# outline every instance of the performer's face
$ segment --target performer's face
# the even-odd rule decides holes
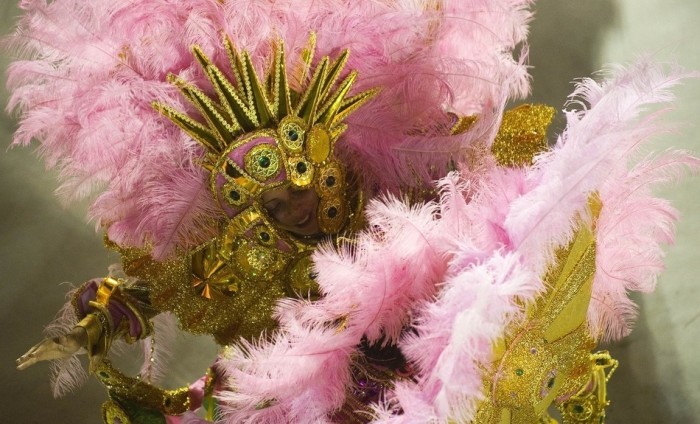
[[[269,215],[281,229],[299,236],[308,236],[319,235],[321,232],[317,218],[317,210],[319,202],[319,198],[314,189],[298,190],[293,190],[288,187],[271,189],[263,193],[261,197],[263,204]]]

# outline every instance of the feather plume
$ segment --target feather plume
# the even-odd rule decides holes
[[[400,346],[407,357],[418,369],[419,380],[415,383],[398,382],[393,398],[389,403],[377,409],[378,416],[377,423],[392,423],[447,422],[451,419],[461,422],[470,422],[474,417],[478,402],[482,397],[482,372],[491,359],[493,343],[503,335],[507,327],[522,318],[523,306],[532,301],[543,285],[536,275],[521,266],[517,254],[503,254],[496,252],[481,264],[451,271],[452,276],[445,283],[436,301],[426,303],[419,308],[414,326],[416,332],[405,337]],[[399,416],[393,416],[394,402],[400,404],[403,414]]]
[[[656,186],[679,180],[688,169],[696,171],[700,168],[700,159],[691,156],[686,152],[668,151],[655,157],[648,157],[630,169],[618,169],[609,181],[600,188],[600,197],[604,205],[597,223],[597,249],[598,253],[597,268],[588,318],[593,336],[607,340],[617,340],[627,335],[636,316],[636,307],[628,297],[630,291],[650,292],[654,290],[657,278],[663,268],[664,252],[661,245],[673,243],[677,213],[667,200],[654,197],[650,191]]]
[[[88,380],[88,373],[83,367],[79,358],[76,354],[67,358],[55,360],[51,361],[51,387],[53,396],[57,398],[63,397],[68,393],[82,386]],[[44,334],[45,338],[52,338],[61,336],[70,332],[79,321],[76,315],[71,300],[79,288],[75,288],[66,293],[66,302],[62,308],[58,312],[54,321],[45,327]],[[82,353],[86,353],[82,349]]]
[[[370,229],[360,233],[353,244],[336,250],[327,246],[318,250],[314,256],[318,284],[325,297],[315,302],[287,300],[280,303],[276,312],[280,327],[269,342],[263,340],[254,345],[246,342],[230,347],[223,365],[229,378],[228,386],[236,388],[218,395],[224,405],[223,410],[229,422],[317,422],[342,405],[349,380],[350,359],[364,335],[372,342],[384,339],[387,343],[398,340],[402,328],[409,323],[412,305],[421,300],[426,301],[436,293],[436,284],[443,280],[447,265],[446,257],[450,244],[441,243],[446,239],[444,229],[436,225],[438,208],[435,203],[411,207],[389,196],[382,201],[376,200],[370,203],[367,214]]]
[[[670,102],[674,98],[668,90],[692,74],[674,69],[667,73],[661,66],[651,64],[646,58],[629,67],[612,69],[609,79],[599,84],[592,80],[582,80],[572,96],[572,105],[587,105],[585,109],[567,111],[567,127],[552,150],[538,157],[534,166],[527,174],[527,184],[531,188],[512,204],[505,226],[514,243],[534,270],[541,273],[551,260],[554,248],[567,242],[571,236],[576,219],[585,218],[586,204],[591,193],[600,189],[614,172],[630,163],[643,142],[665,129],[658,123],[659,113],[642,114],[652,105]]]
[[[367,188],[397,192],[400,186],[425,186],[470,152],[464,148],[476,141],[490,140],[498,127],[499,112],[507,99],[525,94],[529,86],[524,57],[513,58],[513,49],[525,40],[531,0],[465,1],[419,2],[413,0],[387,1],[354,1],[326,0],[300,4],[291,0],[268,2],[250,0],[173,2],[166,0],[32,0],[21,3],[25,13],[8,43],[21,57],[9,67],[8,84],[13,93],[7,109],[19,111],[20,121],[13,144],[26,145],[35,138],[48,167],[59,168],[62,184],[57,193],[65,200],[97,195],[89,214],[118,244],[130,246],[153,245],[155,256],[163,259],[179,248],[193,247],[211,234],[211,222],[221,216],[205,189],[205,173],[192,169],[204,153],[150,106],[155,99],[187,109],[175,88],[165,81],[169,72],[205,88],[209,87],[189,48],[196,43],[218,66],[229,60],[221,47],[221,32],[228,34],[240,50],[248,50],[259,73],[267,64],[272,42],[281,38],[287,46],[290,70],[312,31],[318,33],[317,57],[336,54],[346,47],[352,51],[347,68],[359,70],[358,90],[380,86],[383,92],[349,119],[350,128],[336,148],[342,160],[362,175]],[[479,114],[481,118],[474,129],[458,137],[446,137],[451,118],[444,114],[445,107],[461,114]],[[290,83],[298,88],[302,74],[292,72]]]

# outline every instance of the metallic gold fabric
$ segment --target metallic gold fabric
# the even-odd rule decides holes
[[[509,330],[508,335],[494,347],[494,357],[491,367],[486,371],[484,393],[486,397],[478,410],[476,422],[482,424],[526,424],[539,422],[546,417],[547,409],[555,400],[566,409],[566,400],[581,394],[582,387],[588,387],[597,372],[591,362],[591,350],[596,346],[587,329],[586,318],[595,270],[595,236],[590,224],[581,223],[570,244],[556,252],[555,259],[544,277],[546,292],[532,304],[526,306],[526,319]],[[600,207],[596,196],[592,196],[590,204],[594,220]],[[604,417],[604,412],[597,412],[597,417]]]
[[[547,130],[554,116],[554,108],[545,105],[527,104],[505,112],[496,138],[492,146],[492,151],[498,163],[504,166],[522,166],[531,164],[534,156],[546,150],[548,146],[547,141]]]

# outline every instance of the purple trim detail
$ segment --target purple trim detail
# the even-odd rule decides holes
[[[84,284],[80,289],[80,293],[78,297],[78,301],[77,304],[79,311],[80,318],[83,318],[93,310],[89,305],[89,301],[94,301],[96,298],[96,293],[100,283],[102,279],[92,279]]]
[[[123,319],[127,319],[129,323],[129,333],[131,337],[139,339],[141,337],[143,330],[135,314],[123,303],[116,299],[112,298],[107,306],[109,312],[113,323],[115,327],[119,327]],[[100,279],[92,279],[83,285],[79,294],[77,304],[81,318],[85,317],[86,315],[96,310],[88,304],[96,299],[96,293],[102,280]]]

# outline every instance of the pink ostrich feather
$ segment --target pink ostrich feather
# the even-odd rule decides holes
[[[585,111],[569,113],[569,126],[552,150],[538,158],[534,166],[520,169],[493,169],[482,178],[462,210],[467,213],[470,232],[455,243],[459,248],[452,253],[448,275],[436,300],[426,302],[414,311],[416,333],[403,339],[399,346],[417,370],[416,383],[399,383],[392,396],[376,408],[377,423],[403,423],[469,421],[473,419],[482,395],[482,372],[491,360],[492,343],[522,318],[522,307],[544,289],[540,278],[556,247],[568,241],[580,220],[590,220],[586,213],[589,195],[599,193],[603,207],[595,226],[598,247],[597,267],[588,322],[595,337],[619,338],[628,331],[635,307],[626,295],[631,290],[650,291],[663,264],[660,243],[671,243],[676,213],[665,200],[652,198],[650,191],[653,186],[680,178],[686,168],[697,169],[699,160],[683,152],[670,152],[636,162],[637,153],[642,143],[666,129],[658,123],[659,113],[644,113],[644,107],[673,100],[668,90],[690,74],[673,69],[669,72],[643,59],[628,68],[620,68],[606,81],[600,84],[587,80],[576,89],[590,107]],[[397,408],[404,412],[395,416]]]
[[[649,292],[654,290],[657,278],[664,267],[663,262],[664,252],[661,245],[673,243],[677,213],[667,200],[654,197],[650,191],[657,186],[680,179],[688,169],[696,171],[700,168],[700,160],[683,151],[667,151],[660,155],[646,158],[631,169],[617,169],[610,180],[603,185],[599,192],[604,206],[596,225],[598,259],[594,286],[588,316],[589,325],[594,336],[606,340],[617,340],[629,334],[632,323],[636,316],[636,307],[628,297],[630,291]]]
[[[316,252],[314,258],[318,282],[325,297],[315,302],[287,300],[280,303],[277,313],[280,328],[269,341],[262,340],[256,345],[245,343],[229,348],[224,364],[230,389],[219,394],[227,422],[323,422],[327,415],[341,406],[350,380],[349,367],[352,356],[364,335],[371,342],[383,340],[387,343],[398,340],[402,329],[410,322],[412,306],[433,297],[446,270],[449,245],[445,244],[444,228],[437,225],[437,204],[410,207],[392,197],[373,202],[368,207],[369,230],[360,233],[353,243],[338,250],[327,247]]]
[[[645,58],[630,66],[612,70],[609,78],[602,83],[587,79],[578,84],[571,104],[585,106],[580,110],[567,112],[567,128],[550,151],[538,157],[535,164],[527,173],[528,192],[513,202],[505,222],[505,227],[513,242],[533,269],[541,273],[552,259],[553,247],[564,244],[570,237],[577,219],[586,219],[586,204],[591,193],[612,182],[611,175],[616,175],[615,170],[626,168],[645,141],[666,129],[658,122],[659,112],[644,114],[650,107],[672,101],[673,97],[669,90],[691,74],[675,69],[668,71]]]
[[[401,185],[427,185],[475,140],[490,140],[498,125],[499,111],[507,99],[523,95],[530,88],[523,56],[514,59],[512,50],[526,39],[530,0],[466,1],[421,2],[412,0],[388,1],[353,1],[327,0],[310,2],[234,0],[223,2],[200,0],[181,2],[169,0],[25,0],[21,6],[25,12],[8,43],[24,58],[11,64],[7,81],[12,93],[8,108],[21,114],[14,145],[25,145],[35,138],[48,167],[59,168],[62,183],[57,192],[65,200],[98,195],[88,214],[121,245],[153,247],[155,258],[165,258],[179,248],[190,248],[212,235],[212,222],[222,216],[204,190],[206,174],[193,168],[204,152],[150,106],[155,99],[189,110],[175,88],[165,81],[169,72],[208,88],[207,82],[189,50],[196,43],[220,66],[228,62],[221,46],[221,32],[228,34],[239,48],[249,51],[259,72],[267,65],[272,42],[281,38],[286,44],[289,69],[295,69],[298,56],[312,30],[318,35],[317,56],[336,55],[345,48],[352,50],[347,68],[359,70],[358,90],[379,86],[384,89],[375,99],[348,119],[351,128],[338,145],[338,155],[361,174],[368,190],[397,191]],[[482,118],[473,130],[459,137],[445,137],[446,108],[462,114],[479,114]],[[299,86],[298,73],[291,74],[291,85]]]

